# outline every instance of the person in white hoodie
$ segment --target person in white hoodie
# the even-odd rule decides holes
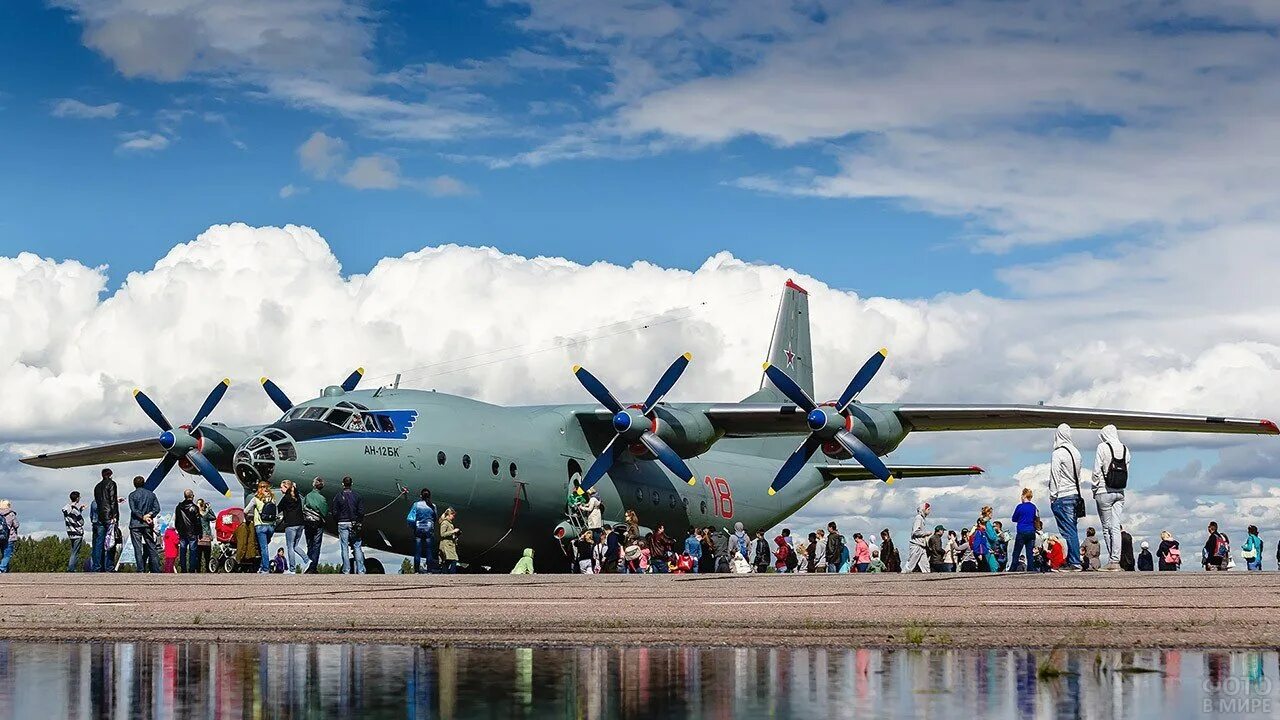
[[[930,503],[924,502],[918,508],[910,539],[908,560],[902,569],[902,573],[910,573],[918,569],[923,573],[931,573],[931,568],[927,558],[927,542],[932,532],[926,528],[926,519],[930,511]]]
[[[1064,423],[1058,426],[1052,452],[1049,473],[1048,490],[1052,511],[1067,549],[1066,560],[1061,570],[1068,571],[1081,571],[1080,545],[1077,522],[1077,504],[1083,510],[1083,503],[1080,492],[1079,478],[1082,462],[1079,450],[1073,445],[1070,426]]]
[[[1109,556],[1108,563],[1100,569],[1106,571],[1120,571],[1121,529],[1130,461],[1130,450],[1119,440],[1117,428],[1113,425],[1107,425],[1100,431],[1100,443],[1097,449],[1093,480],[1093,491],[1103,535],[1103,541]]]

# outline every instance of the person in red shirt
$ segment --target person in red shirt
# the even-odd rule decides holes
[[[163,573],[176,573],[175,567],[179,552],[179,536],[177,530],[171,526],[165,530],[163,539],[164,551],[164,558]]]

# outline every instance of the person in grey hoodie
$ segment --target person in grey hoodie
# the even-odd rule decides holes
[[[1067,547],[1066,561],[1061,570],[1068,571],[1081,571],[1080,541],[1077,522],[1076,507],[1081,498],[1079,480],[1081,465],[1081,455],[1072,442],[1071,429],[1068,424],[1060,424],[1057,429],[1049,470],[1048,493],[1053,514]]]
[[[1093,477],[1093,491],[1102,530],[1102,540],[1108,554],[1108,563],[1099,569],[1106,571],[1120,571],[1121,535],[1128,468],[1131,459],[1129,449],[1119,440],[1117,428],[1113,425],[1107,425],[1100,431],[1100,442],[1097,449]],[[1123,468],[1125,479],[1125,487],[1116,487],[1113,483],[1118,468]]]
[[[930,503],[924,502],[918,508],[910,539],[908,560],[902,569],[902,573],[910,573],[918,568],[923,573],[929,573],[931,569],[927,557],[927,543],[931,533],[930,529],[926,528],[926,519],[930,510]]]
[[[4,498],[0,503],[0,521],[4,526],[4,540],[0,542],[0,573],[8,573],[10,563],[19,541],[18,533],[20,525],[17,514],[13,509],[10,500]]]

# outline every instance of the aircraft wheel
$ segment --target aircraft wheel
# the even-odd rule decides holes
[[[366,574],[385,574],[385,569],[381,561],[375,558],[366,558],[365,563],[365,568]]]

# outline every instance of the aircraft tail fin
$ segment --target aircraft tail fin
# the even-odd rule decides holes
[[[807,291],[789,279],[784,287],[775,321],[774,330],[767,358],[769,363],[785,371],[810,397],[814,397],[814,375],[812,361],[808,295]],[[762,376],[760,389],[743,402],[776,401],[787,401],[786,397],[766,378]]]

